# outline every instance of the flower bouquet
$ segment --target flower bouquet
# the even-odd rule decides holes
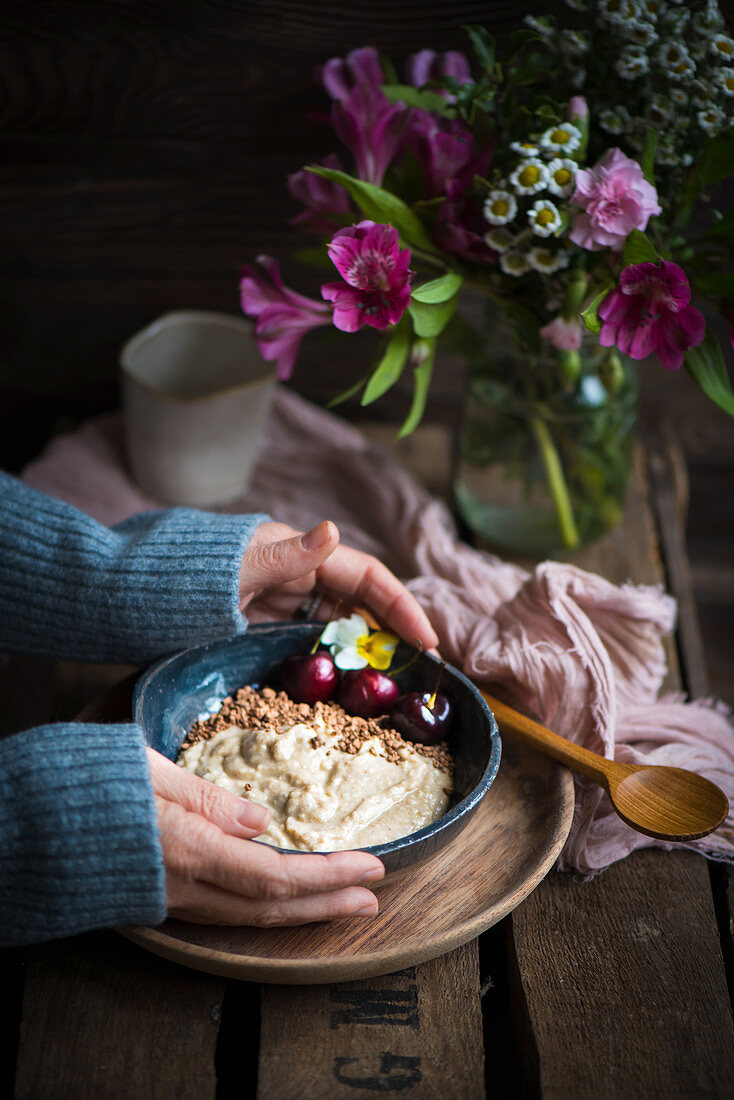
[[[630,360],[654,360],[646,369],[686,370],[714,403],[734,416],[734,395],[710,318],[715,314],[734,322],[734,275],[726,269],[734,241],[734,208],[723,209],[715,188],[734,174],[734,39],[727,34],[715,0],[692,7],[654,0],[567,0],[573,26],[561,27],[551,18],[527,17],[500,61],[491,33],[477,25],[466,29],[474,54],[422,50],[408,58],[402,83],[391,62],[369,46],[326,62],[318,75],[331,101],[329,125],[350,158],[346,165],[335,152],[291,176],[288,187],[305,208],[293,221],[325,237],[321,258],[334,266],[316,301],[283,286],[277,263],[265,255],[243,271],[240,293],[265,359],[276,360],[279,378],[290,378],[304,334],[325,325],[349,334],[369,326],[380,340],[371,370],[341,398],[361,392],[363,406],[376,401],[410,368],[414,395],[400,434],[412,432],[424,413],[437,346],[462,351],[468,363],[467,400],[455,489],[459,510],[470,525],[507,548],[540,552],[577,545],[599,535],[619,518],[625,490],[635,403],[635,377]],[[692,298],[710,307],[709,324]]]

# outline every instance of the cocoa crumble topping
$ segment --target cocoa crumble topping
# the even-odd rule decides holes
[[[453,760],[445,741],[430,746],[408,741],[397,731],[385,724],[386,719],[366,719],[349,715],[338,704],[318,702],[312,706],[293,702],[286,693],[265,687],[260,690],[244,686],[232,695],[225,698],[216,713],[195,723],[181,746],[181,751],[202,740],[207,740],[216,733],[233,725],[253,730],[271,727],[281,731],[297,723],[311,724],[319,716],[326,726],[340,736],[335,748],[350,754],[357,754],[364,743],[372,738],[378,738],[382,743],[386,760],[399,764],[411,748],[432,762],[435,766],[451,775],[453,771]],[[310,740],[315,749],[325,743],[316,736]]]

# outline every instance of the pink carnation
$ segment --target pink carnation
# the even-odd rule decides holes
[[[576,188],[571,202],[581,209],[575,218],[569,238],[583,248],[593,251],[608,247],[621,252],[626,238],[633,229],[644,230],[650,217],[661,213],[655,188],[644,178],[640,164],[624,155],[618,147],[609,150],[593,169],[577,171]]]
[[[339,330],[353,332],[366,325],[383,330],[400,320],[410,301],[410,283],[413,273],[407,269],[411,258],[410,250],[399,248],[399,234],[392,226],[363,221],[357,225],[338,231],[328,246],[329,255],[345,282],[324,284],[321,288],[322,296],[334,306],[333,323]]]
[[[663,261],[657,264],[650,262],[626,266],[621,275],[619,288],[612,291],[602,302],[598,311],[602,324],[599,343],[606,347],[616,346],[636,361],[654,354],[665,368],[673,370],[681,366],[686,348],[699,345],[704,340],[706,325],[701,311],[690,305],[691,291],[685,272],[675,263]]]

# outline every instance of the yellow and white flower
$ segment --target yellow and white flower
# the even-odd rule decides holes
[[[509,249],[500,256],[500,267],[505,274],[516,276],[521,276],[525,274],[531,269],[526,254],[514,249]]]
[[[628,110],[624,105],[620,105],[613,108],[609,108],[602,111],[599,116],[599,122],[602,128],[612,135],[618,135],[628,131],[631,124],[631,117]]]
[[[638,0],[639,11],[642,16],[654,22],[664,10],[664,5],[662,0]]]
[[[729,62],[734,61],[734,40],[728,36],[721,33],[718,33],[711,39],[710,50],[719,61]]]
[[[666,72],[669,77],[674,80],[684,80],[692,76],[695,72],[696,66],[686,47],[680,43],[673,41],[668,41],[659,48],[656,55],[656,59]]]
[[[537,158],[528,158],[511,173],[509,181],[516,192],[521,195],[531,195],[545,189],[548,183],[548,173],[545,163]]]
[[[539,155],[540,151],[539,147],[536,143],[528,141],[523,142],[515,141],[509,144],[511,150],[526,158],[535,157]]]
[[[620,77],[627,80],[633,80],[649,72],[649,58],[644,46],[630,45],[623,50],[615,63],[615,70]]]
[[[617,26],[623,26],[638,14],[638,8],[635,0],[599,0],[597,7],[597,11],[601,20]]]
[[[496,189],[489,192],[483,207],[484,218],[491,224],[497,226],[504,225],[512,221],[517,211],[517,201],[515,196],[512,192],[501,189]]]
[[[574,190],[575,176],[578,166],[575,161],[565,158],[555,158],[548,163],[547,168],[549,176],[548,189],[553,194],[560,197],[567,197]]]
[[[674,87],[669,90],[670,101],[680,106],[684,106],[688,104],[689,100],[688,94],[681,87]]]
[[[572,30],[562,30],[560,37],[560,46],[563,53],[566,57],[572,60],[579,60],[588,52],[590,45],[589,36],[584,32]]]
[[[661,127],[670,120],[671,114],[671,107],[667,98],[659,94],[653,94],[645,109],[645,119],[655,127]]]
[[[535,202],[527,213],[529,223],[534,233],[542,237],[550,237],[562,227],[562,220],[558,208],[550,200],[542,199]]]
[[[714,104],[716,97],[717,99],[715,86],[699,78],[692,80],[690,85],[691,95],[691,99],[694,105],[701,108],[705,108]]]
[[[488,246],[499,253],[504,253],[515,243],[515,235],[500,225],[485,234],[483,239]]]
[[[697,120],[702,129],[708,134],[713,136],[720,132],[724,125],[726,118],[725,112],[715,104],[697,112]]]
[[[388,669],[399,640],[395,635],[382,631],[372,631],[363,617],[355,613],[348,618],[338,619],[328,623],[320,639],[323,644],[328,646],[334,658],[335,665],[342,670],[360,669],[368,666],[382,670]]]
[[[724,94],[728,97],[734,96],[734,67],[722,67],[716,75],[717,82]]]
[[[560,251],[554,252],[547,248],[542,246],[538,246],[530,250],[527,254],[528,260],[532,268],[539,272],[550,274],[567,267],[570,261],[568,253],[564,251]]]
[[[555,154],[574,152],[580,145],[582,136],[581,131],[575,126],[567,121],[550,127],[541,135],[539,142],[542,149]]]

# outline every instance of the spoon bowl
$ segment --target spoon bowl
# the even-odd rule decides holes
[[[663,765],[632,765],[610,760],[564,738],[482,691],[485,700],[493,711],[501,732],[507,732],[601,785],[608,794],[615,812],[632,828],[654,838],[673,841],[689,841],[706,836],[720,826],[728,815],[729,805],[726,795],[714,783],[695,773],[680,768]]]

